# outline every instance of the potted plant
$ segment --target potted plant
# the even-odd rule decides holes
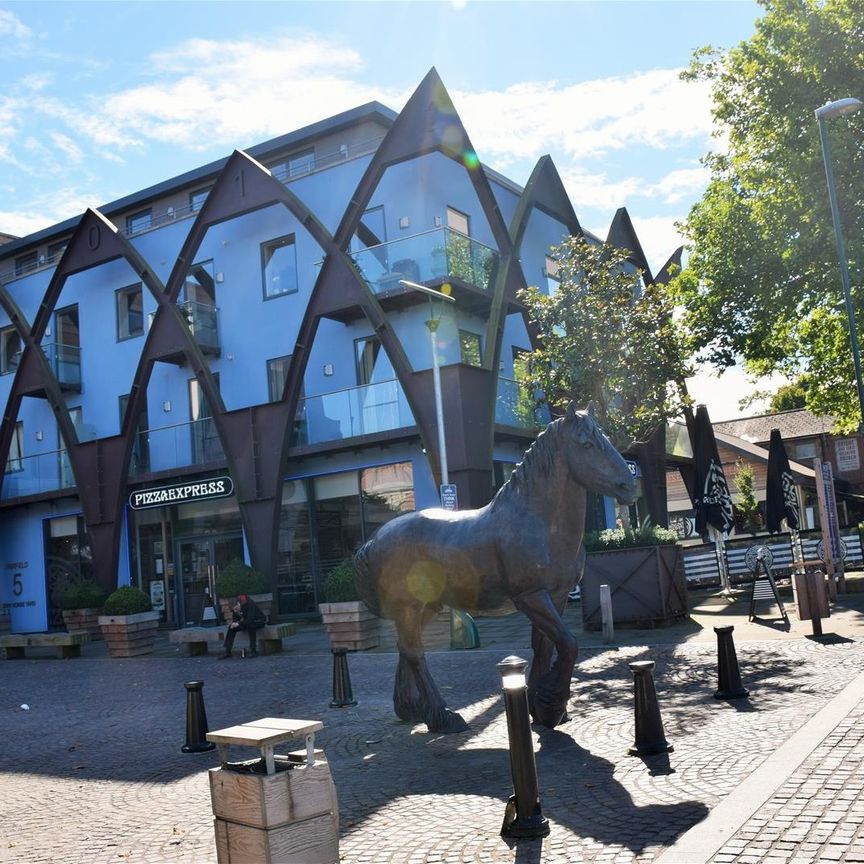
[[[69,633],[83,633],[89,635],[91,639],[101,639],[101,631],[98,621],[99,614],[107,597],[107,592],[93,580],[80,580],[69,583],[60,595],[60,604],[64,623]]]
[[[97,619],[110,653],[111,657],[132,657],[152,653],[159,621],[159,612],[152,610],[150,599],[143,591],[132,586],[122,586],[108,596],[105,602],[102,615]]]
[[[268,619],[272,608],[272,595],[270,583],[266,576],[260,571],[246,564],[238,559],[234,559],[224,567],[220,569],[216,577],[215,587],[223,618],[227,623],[232,620],[232,607],[234,598],[241,594],[250,596]]]
[[[332,647],[353,650],[363,650],[377,646],[379,641],[379,620],[359,598],[354,581],[354,567],[352,558],[346,558],[328,572],[321,586],[319,609],[324,625],[328,632]]]
[[[686,578],[684,573],[682,552],[675,531],[657,526],[646,526],[637,529],[619,528],[587,533],[584,542],[587,554],[584,575],[581,583],[583,625],[587,629],[599,629],[602,625],[600,605],[600,585],[609,585],[614,626],[656,627],[668,625],[688,615]]]

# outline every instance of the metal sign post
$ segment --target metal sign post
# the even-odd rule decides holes
[[[839,524],[834,489],[833,474],[830,462],[815,460],[814,466],[821,525],[826,571],[830,581],[829,586],[834,587],[835,574],[838,579],[840,592],[845,594],[845,579],[839,533]]]

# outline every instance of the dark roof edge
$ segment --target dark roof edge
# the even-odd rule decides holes
[[[388,125],[392,124],[398,113],[376,101],[362,105],[248,148],[245,152],[259,161],[270,153],[278,151],[299,143],[306,139],[334,133],[368,119],[378,118]],[[228,160],[227,156],[106,204],[98,208],[102,214],[109,217],[114,213],[162,196],[175,189],[201,182],[218,174]],[[83,216],[82,214],[23,237],[12,240],[0,247],[0,257],[18,253],[32,246],[37,246],[53,236],[68,233],[75,229]]]

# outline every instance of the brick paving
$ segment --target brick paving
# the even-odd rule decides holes
[[[542,807],[552,826],[547,839],[504,842],[499,833],[511,783],[505,719],[496,664],[507,652],[528,655],[527,626],[488,632],[479,651],[429,653],[429,664],[451,707],[461,711],[472,727],[465,733],[441,737],[395,719],[390,696],[397,657],[386,649],[349,656],[356,708],[330,709],[332,661],[313,628],[287,642],[285,654],[228,662],[182,656],[163,640],[154,658],[108,660],[101,645],[86,646],[82,659],[0,661],[0,861],[99,864],[106,862],[214,862],[215,852],[206,770],[216,765],[216,754],[181,755],[185,732],[185,681],[202,679],[210,729],[271,715],[323,720],[325,728],[315,741],[327,754],[340,799],[341,860],[350,864],[457,864],[481,862],[626,864],[653,860],[708,813],[864,669],[864,625],[851,626],[847,640],[823,643],[805,638],[806,630],[786,634],[740,621],[741,632],[770,635],[771,639],[736,639],[742,678],[752,697],[740,703],[716,701],[716,650],[710,624],[721,623],[712,613],[695,640],[692,631],[620,634],[619,645],[607,647],[587,633],[573,680],[570,719],[554,731],[534,730]],[[864,806],[857,803],[864,783],[864,705],[858,705],[787,779],[779,777],[775,794],[710,859],[721,864],[802,864],[806,861],[864,861]],[[656,660],[655,678],[666,735],[675,752],[643,760],[625,755],[633,740],[632,676],[627,664],[637,659]]]

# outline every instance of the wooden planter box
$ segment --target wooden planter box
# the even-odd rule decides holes
[[[609,550],[588,553],[581,588],[583,626],[588,630],[599,630],[602,625],[600,605],[600,586],[606,584],[610,588],[614,626],[648,628],[668,626],[688,616],[687,590],[682,551],[678,544]]]
[[[153,611],[129,615],[99,616],[98,620],[101,631],[112,657],[122,658],[139,656],[152,653],[159,622],[159,612]]]
[[[93,640],[102,640],[102,634],[99,622],[100,610],[96,608],[83,608],[79,609],[62,610],[63,621],[67,631],[71,634],[86,634]]]
[[[371,613],[362,601],[350,601],[348,602],[319,604],[319,610],[333,648],[345,648],[349,650],[365,650],[379,645],[379,618]]]

